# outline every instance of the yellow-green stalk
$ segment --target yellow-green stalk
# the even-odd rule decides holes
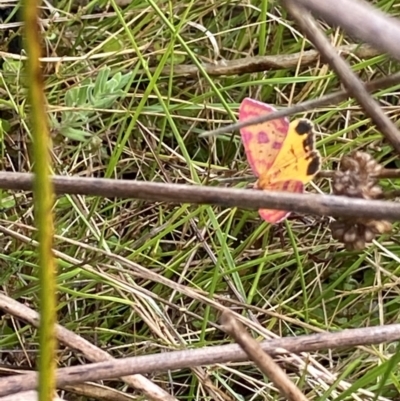
[[[41,318],[40,326],[39,401],[49,401],[53,398],[55,386],[55,370],[56,366],[55,357],[56,340],[55,336],[56,304],[56,291],[55,284],[56,268],[52,253],[53,227],[52,209],[53,203],[53,188],[50,180],[51,160],[50,156],[51,140],[47,123],[46,102],[40,60],[42,43],[39,22],[39,7],[41,2],[37,0],[23,0],[22,4],[25,27],[25,48],[28,54],[27,69],[27,79],[29,92],[29,111],[33,141],[35,179],[34,186],[35,215],[36,225],[38,229],[39,249],[40,314]]]

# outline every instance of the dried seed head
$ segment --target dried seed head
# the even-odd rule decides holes
[[[378,197],[382,192],[381,188],[377,185],[377,176],[381,171],[383,167],[376,162],[369,154],[358,151],[349,156],[344,156],[341,161],[340,169],[336,171],[333,180],[333,193],[338,195],[368,199],[373,199]]]
[[[353,243],[351,244],[346,244],[346,249],[350,251],[351,250],[355,250],[360,251],[364,249],[366,244],[365,241],[360,238]]]
[[[357,225],[353,225],[355,226],[350,226],[346,231],[343,236],[343,242],[348,243],[352,243],[356,241],[359,235]]]
[[[366,226],[364,234],[365,240],[367,242],[372,242],[375,237],[376,233],[370,228],[367,228]]]
[[[347,224],[341,221],[333,221],[330,225],[332,236],[334,239],[342,241],[347,228]]]
[[[378,180],[377,177],[384,167],[377,163],[368,153],[358,151],[349,156],[344,156],[341,161],[339,170],[335,172],[333,180],[333,193],[337,195],[367,199],[377,199],[382,193],[381,187],[377,184]],[[369,220],[357,218],[340,218],[336,221],[332,222],[330,226],[333,238],[344,243],[347,250],[361,250],[378,235],[390,232],[392,227],[390,222],[382,220]]]
[[[390,232],[392,227],[391,223],[387,221],[369,220],[352,219],[344,221],[340,220],[332,222],[330,226],[333,238],[344,243],[346,245],[346,249],[351,250],[360,250],[364,248],[366,244],[371,242],[376,236]]]

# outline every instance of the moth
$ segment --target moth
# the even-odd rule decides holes
[[[258,179],[254,187],[262,190],[283,191],[300,193],[304,192],[304,185],[311,181],[320,170],[321,160],[319,152],[315,148],[315,133],[312,122],[306,119],[297,119],[291,122],[286,117],[245,127],[240,130],[241,136],[248,162],[253,172]],[[240,121],[277,111],[274,107],[250,98],[245,98],[242,102],[239,109],[239,121]],[[259,209],[259,215],[266,221],[272,224],[279,223],[289,216],[290,211],[267,209]]]

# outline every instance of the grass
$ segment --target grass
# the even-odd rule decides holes
[[[230,340],[214,327],[219,317],[214,309],[173,288],[175,283],[239,301],[243,315],[250,318],[250,312],[267,331],[281,337],[394,323],[399,317],[397,224],[392,235],[383,237],[362,252],[348,252],[331,238],[328,218],[294,215],[284,223],[273,227],[260,220],[257,211],[77,196],[58,196],[54,209],[58,271],[58,322],[119,358],[184,348],[193,348],[221,344]],[[45,32],[47,56],[56,57],[68,56],[67,61],[44,63],[45,83],[54,142],[53,169],[59,174],[216,185],[209,177],[231,177],[250,172],[239,137],[228,135],[213,139],[198,139],[199,134],[235,120],[240,101],[247,95],[283,107],[326,94],[341,88],[338,78],[322,63],[294,69],[215,77],[205,74],[204,63],[238,59],[249,56],[290,54],[311,48],[278,4],[263,0],[259,6],[248,3],[187,1],[179,3],[133,1],[123,10],[114,5],[105,16],[89,14],[106,2],[94,0],[86,7],[71,13],[70,1],[59,2],[60,22],[52,21]],[[394,363],[385,382],[380,379],[388,370],[388,358],[396,351],[390,344],[339,351],[319,352],[304,358],[303,364],[290,360],[285,362],[288,373],[311,400],[355,399],[343,384],[351,383],[353,392],[361,389],[389,399],[398,397],[400,371]],[[318,130],[317,147],[323,156],[323,169],[335,169],[341,156],[357,149],[366,151],[387,167],[398,167],[397,156],[353,99],[314,111],[305,115],[315,122]],[[2,192],[3,207],[1,224],[21,237],[2,236],[2,288],[12,297],[38,310],[37,252],[30,242],[34,225],[31,194]],[[279,394],[252,364],[233,364],[149,375],[150,379],[181,400],[216,399],[218,391],[235,400],[279,400]],[[1,111],[3,170],[31,171],[33,162],[24,73],[19,70],[23,63],[7,58],[3,65]],[[5,318],[0,333],[3,360],[12,365],[35,366],[38,347],[36,329]],[[362,59],[349,56],[347,60],[363,80],[397,71],[397,64],[384,56]],[[398,101],[398,87],[380,91],[374,96],[395,120]],[[131,271],[129,261],[172,281],[151,281]],[[175,65],[194,64],[200,69],[197,77],[174,76]],[[335,47],[353,43],[342,31],[325,27]],[[58,364],[64,366],[80,363],[80,357],[61,347]],[[308,188],[309,192],[330,193],[330,182],[318,178]],[[397,189],[397,180],[381,181],[387,190]],[[376,3],[382,9],[390,8],[391,0]],[[105,384],[123,390],[121,382],[112,381]],[[311,377],[317,371],[323,379]]]

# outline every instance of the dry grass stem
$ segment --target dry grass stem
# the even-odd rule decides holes
[[[274,384],[280,391],[282,395],[291,401],[306,401],[308,400],[295,384],[291,381],[284,371],[280,367],[262,348],[258,342],[251,337],[247,332],[241,323],[240,324],[228,310],[221,315],[221,322],[226,332],[236,341],[249,357],[258,367]]]

